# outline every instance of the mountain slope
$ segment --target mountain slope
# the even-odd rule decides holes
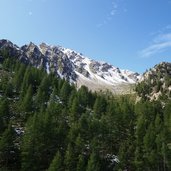
[[[58,167],[58,170],[87,170],[91,167],[93,171],[98,167],[98,171],[129,170],[154,170],[167,171],[171,170],[171,99],[166,99],[166,103],[160,100],[156,101],[142,100],[136,103],[135,97],[129,95],[117,96],[109,96],[103,93],[94,93],[90,91],[84,86],[78,89],[67,81],[57,78],[55,74],[48,74],[40,67],[44,67],[50,73],[50,59],[41,54],[35,52],[40,50],[31,45],[28,49],[32,49],[32,51],[24,50],[13,48],[13,44],[9,44],[8,51],[4,50],[0,51],[0,170],[10,171],[51,170]],[[166,84],[165,80],[166,76],[170,77],[171,64],[167,63],[161,63],[145,74],[139,85],[147,82],[146,91],[142,90],[147,94],[149,90],[148,82],[152,82],[159,79],[163,80],[162,85]],[[35,67],[23,64],[23,62],[34,65]],[[13,53],[16,58],[11,58]],[[35,58],[34,53],[38,54]],[[66,63],[65,67],[69,67]]]
[[[160,98],[161,100],[167,99],[171,97],[171,63],[165,62],[161,62],[153,67],[143,74],[143,75],[139,81],[138,86],[137,84],[136,91],[137,91],[139,96],[145,99],[156,100]]]
[[[56,74],[58,77],[66,79],[70,81],[70,83],[75,83],[79,87],[82,85],[88,86],[87,87],[92,90],[104,90],[108,89],[114,92],[119,93],[125,92],[130,90],[130,85],[135,84],[139,80],[140,76],[139,74],[131,71],[126,70],[122,70],[109,64],[104,62],[100,62],[90,59],[86,57],[81,54],[69,49],[58,46],[50,46],[44,43],[43,43],[38,46],[31,42],[30,44],[22,46],[21,48],[11,42],[7,40],[0,40],[0,49],[6,49],[11,56],[16,56],[25,63],[31,64],[35,67],[39,68],[43,67],[48,73],[52,72]]]

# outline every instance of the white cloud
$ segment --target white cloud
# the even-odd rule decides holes
[[[150,57],[154,55],[165,51],[169,48],[171,48],[171,33],[162,33],[158,35],[157,35],[153,40],[151,44],[152,45],[150,45],[146,48],[142,50],[139,52],[140,56],[141,57],[145,58]]]
[[[111,4],[111,7],[110,12],[109,10],[106,16],[102,23],[98,24],[97,25],[98,29],[99,28],[106,24],[110,21],[112,20],[112,19],[117,13],[119,9],[119,3],[121,3],[121,1],[119,0],[113,0]]]
[[[118,5],[117,2],[113,1],[112,4],[112,10],[110,11],[110,15],[113,16],[115,15],[118,9]]]
[[[170,33],[171,31],[171,25],[168,25],[154,32],[152,32],[151,31],[150,36],[157,36],[161,34],[168,33]]]
[[[29,16],[32,16],[33,14],[32,10],[31,12],[30,10],[28,13]]]
[[[114,16],[116,14],[116,10],[112,10],[110,13],[111,16]]]

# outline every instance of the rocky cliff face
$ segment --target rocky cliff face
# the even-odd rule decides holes
[[[161,62],[161,63],[156,65],[152,68],[145,72],[139,81],[138,85],[137,85],[136,89],[140,97],[145,98],[145,99],[156,100],[160,99],[162,100],[166,99],[171,98],[171,63],[165,62]]]
[[[73,50],[65,48],[58,46],[50,46],[44,43],[43,43],[38,46],[31,42],[30,44],[19,47],[11,42],[7,40],[0,40],[0,50],[6,49],[11,57],[16,57],[24,63],[33,65],[33,66],[38,68],[43,67],[48,73],[52,72],[56,74],[57,76],[68,80],[72,83],[75,83],[79,88],[81,85],[85,85],[89,88],[93,90],[104,90],[108,89],[114,92],[124,92],[130,85],[135,83],[139,80],[140,76],[139,74],[131,71],[126,70],[122,70],[107,63],[103,62],[99,62],[91,59],[82,55],[82,54],[78,53]]]

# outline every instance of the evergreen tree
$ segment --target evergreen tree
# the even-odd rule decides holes
[[[81,87],[78,91],[78,98],[80,105],[84,108],[86,108],[89,103],[89,92],[87,87],[83,86],[81,86]]]
[[[71,123],[76,122],[77,122],[80,117],[81,113],[81,109],[80,104],[77,97],[76,96],[73,100],[71,107],[71,111],[70,118]]]
[[[0,136],[1,138],[1,134],[4,132],[5,128],[5,125],[4,120],[1,116],[0,119]]]
[[[60,96],[65,105],[67,104],[70,94],[71,90],[71,87],[67,81],[65,81],[62,86],[60,90]]]
[[[22,170],[42,170],[47,169],[50,164],[50,163],[53,158],[54,154],[58,147],[59,142],[61,142],[60,140],[58,143],[58,131],[56,134],[56,129],[51,113],[43,112],[36,114],[28,120],[26,127],[26,132],[25,132],[23,141],[22,146]]]
[[[34,70],[29,66],[27,66],[24,76],[23,81],[21,86],[21,90],[20,99],[23,100],[23,96],[25,96],[25,93],[26,95],[28,89],[31,84],[33,89],[34,86],[35,88],[35,82],[36,80],[34,75],[32,71]]]
[[[37,92],[37,94],[35,100],[36,104],[39,108],[43,106],[46,106],[49,99],[51,93],[50,90],[51,81],[48,76],[47,74],[42,80]]]
[[[5,92],[4,93],[6,97],[12,97],[13,95],[13,86],[11,82],[9,81],[6,86]]]
[[[37,127],[39,126],[40,122],[38,121],[38,117],[36,113],[35,115],[28,120],[26,126],[26,132],[25,132],[21,146],[21,150],[22,150],[21,154],[22,162],[22,170],[24,171],[28,171],[32,170],[34,171],[38,170],[37,165],[40,162],[36,161],[39,159],[38,155],[39,151],[36,150],[37,143],[36,136],[38,136]]]
[[[162,134],[165,141],[165,145],[164,143],[162,149],[163,158],[168,169],[169,171],[171,168],[171,101],[170,99],[166,105],[164,112],[164,128]]]
[[[26,66],[24,64],[20,64],[20,68],[19,69],[15,74],[14,79],[13,79],[16,90],[19,91],[21,89],[22,83],[24,77],[25,69],[26,71]]]
[[[88,161],[88,163],[86,171],[100,171],[100,164],[99,159],[96,153],[94,152],[92,152]]]
[[[102,96],[98,96],[95,101],[93,108],[94,112],[97,117],[99,117],[103,114],[105,113],[106,109],[106,101],[104,97]]]
[[[76,158],[74,153],[74,149],[73,145],[69,144],[67,148],[67,150],[65,154],[65,161],[64,159],[65,169],[67,171],[71,171],[76,170]]]
[[[85,157],[81,154],[80,153],[77,165],[77,167],[76,171],[85,171],[86,170],[86,166]]]
[[[2,136],[0,140],[0,167],[4,167],[9,168],[7,167],[15,166],[16,163],[18,159],[18,155],[17,150],[15,147],[14,143],[15,135],[14,129],[12,128],[11,124],[9,124],[7,129],[6,129],[2,135]]]
[[[0,86],[0,90],[3,92],[5,92],[7,88],[7,85],[9,81],[9,76],[6,74],[5,74],[3,75],[2,75],[1,80],[0,84],[1,82]]]
[[[5,127],[7,127],[8,123],[10,119],[10,114],[9,107],[8,103],[9,103],[7,99],[6,98],[4,99],[0,102],[0,116],[2,124],[2,126],[1,124],[2,130],[0,130],[0,132],[3,132]]]
[[[24,97],[21,105],[21,109],[25,112],[31,112],[33,108],[33,98],[32,100],[33,96],[33,93],[32,86],[31,84],[28,88],[28,89]]]
[[[55,156],[51,163],[49,168],[48,171],[63,171],[62,158],[62,157],[59,151],[58,151]]]

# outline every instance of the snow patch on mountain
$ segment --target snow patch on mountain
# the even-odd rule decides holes
[[[115,67],[109,64],[104,62],[100,62],[96,61],[84,56],[81,54],[74,51],[70,49],[62,48],[59,49],[62,50],[63,54],[64,52],[74,64],[77,69],[77,75],[82,77],[82,75],[87,78],[91,81],[104,82],[104,84],[114,85],[118,84],[127,83],[133,84],[136,83],[139,78],[139,74],[128,70],[121,70],[117,67]],[[84,74],[82,73],[84,70]],[[85,76],[85,72],[87,73]]]
[[[17,56],[17,58],[28,64],[30,64],[37,68],[44,68],[48,74],[52,72],[58,76],[58,77],[63,78],[67,80],[71,83],[76,84],[78,88],[82,85],[86,86],[90,89],[95,91],[98,90],[103,90],[107,89],[111,90],[115,92],[120,91],[124,91],[128,86],[136,83],[141,77],[138,73],[127,70],[120,69],[110,64],[105,62],[101,62],[93,60],[87,57],[82,54],[70,49],[59,46],[47,45],[46,43],[42,43],[38,46],[33,43],[32,42],[19,48],[18,46],[9,41],[5,40],[0,40],[0,49],[7,48],[10,52],[11,56]]]

